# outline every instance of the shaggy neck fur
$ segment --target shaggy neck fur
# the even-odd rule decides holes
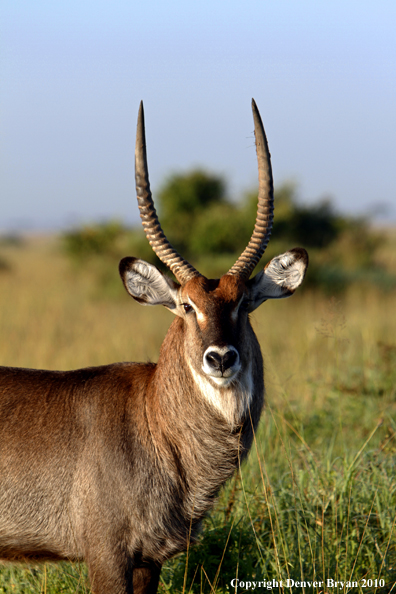
[[[174,526],[178,526],[178,541],[185,539],[192,525],[192,540],[202,518],[211,507],[220,488],[232,475],[250,448],[263,405],[263,378],[261,353],[257,343],[251,361],[251,369],[242,376],[241,380],[228,388],[218,388],[211,385],[205,378],[199,380],[184,358],[184,349],[179,320],[174,321],[164,341],[159,360],[151,380],[150,396],[146,399],[146,416],[149,430],[159,463],[165,467],[174,487],[174,496],[178,496],[180,513],[179,522],[171,521],[169,527],[176,537]]]

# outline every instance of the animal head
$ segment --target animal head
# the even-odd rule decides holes
[[[249,364],[251,335],[249,314],[268,299],[277,299],[290,296],[301,283],[304,277],[308,263],[308,253],[302,248],[295,248],[272,259],[263,270],[251,279],[249,277],[263,254],[270,238],[274,210],[272,170],[267,141],[259,112],[253,99],[252,103],[259,174],[259,184],[257,217],[252,236],[245,250],[228,272],[219,279],[208,279],[200,273],[172,247],[161,228],[152,199],[148,176],[143,107],[141,103],[138,119],[135,160],[137,199],[146,236],[154,251],[173,273],[178,282],[163,274],[154,266],[138,258],[124,258],[120,263],[120,273],[127,291],[135,300],[144,305],[163,305],[182,319],[186,356],[192,369],[220,388],[230,385]]]

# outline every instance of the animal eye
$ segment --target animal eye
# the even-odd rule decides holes
[[[193,309],[191,305],[187,303],[184,303],[182,304],[184,309],[185,313],[188,313],[192,311]]]
[[[250,299],[244,299],[241,304],[240,306],[240,310],[245,311],[247,311],[249,308],[251,302]]]

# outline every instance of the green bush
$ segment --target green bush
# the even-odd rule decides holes
[[[277,254],[297,246],[305,247],[309,251],[310,261],[307,277],[303,288],[320,288],[331,293],[342,291],[352,283],[375,284],[385,289],[396,287],[396,278],[376,263],[376,253],[384,238],[372,231],[365,219],[343,216],[337,212],[329,199],[310,206],[301,203],[297,198],[296,187],[292,184],[284,184],[275,191],[275,215],[271,240],[266,256],[267,260]],[[199,170],[183,174],[175,174],[167,180],[159,191],[155,201],[164,232],[175,249],[206,275],[215,277],[223,274],[235,262],[246,246],[252,234],[257,210],[257,191],[248,192],[239,203],[231,202],[227,197],[225,181],[221,177]],[[139,224],[133,229],[128,229],[117,220],[69,231],[63,235],[64,249],[71,259],[80,266],[89,265],[97,269],[102,285],[113,284],[118,276],[114,272],[114,261],[128,255],[140,257],[166,270],[151,249]]]

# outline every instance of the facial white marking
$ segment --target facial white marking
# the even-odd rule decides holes
[[[189,303],[193,308],[196,314],[197,320],[200,323],[205,324],[207,320],[206,316],[201,312],[191,298],[188,295],[188,301]]]
[[[231,318],[233,322],[236,322],[238,317],[239,312],[239,308],[245,296],[243,294],[241,298],[235,307],[233,309],[231,313]]]
[[[250,405],[252,399],[253,385],[253,381],[251,369],[251,362],[249,362],[247,369],[234,381],[224,378],[207,378],[199,373],[189,364],[193,379],[199,391],[206,401],[218,411],[232,427],[238,424],[242,419],[246,413]],[[227,384],[214,386],[212,382],[216,383],[218,379],[226,380]]]
[[[203,357],[203,362],[202,369],[204,373],[212,378],[218,386],[226,386],[237,374],[240,371],[241,365],[239,354],[237,350],[233,346],[229,345],[223,347],[219,347],[212,345],[205,350]],[[221,370],[215,370],[209,365],[208,365],[206,356],[208,352],[213,352],[213,351],[223,357],[227,352],[232,351],[236,353],[236,359],[234,365],[226,370],[222,374]]]

